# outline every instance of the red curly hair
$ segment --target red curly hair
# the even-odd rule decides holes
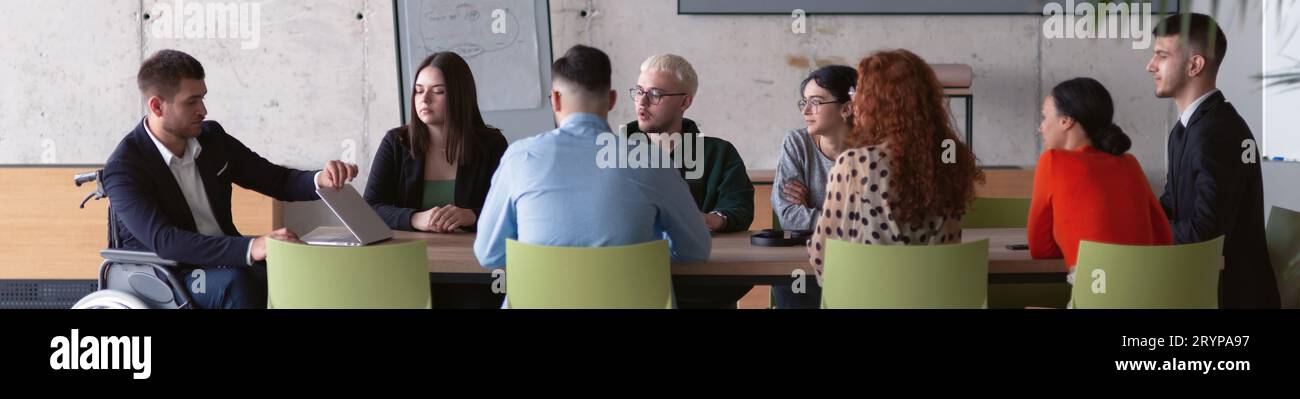
[[[934,71],[923,59],[910,51],[899,49],[876,52],[861,60],[858,67],[859,77],[853,102],[854,128],[845,140],[849,148],[884,145],[889,154],[888,161],[894,177],[891,202],[893,215],[900,225],[918,225],[927,217],[942,215],[953,217],[964,214],[967,207],[974,199],[974,185],[985,180],[968,145],[959,139],[953,126],[942,89]],[[944,142],[950,138],[955,145],[955,163],[943,163]]]

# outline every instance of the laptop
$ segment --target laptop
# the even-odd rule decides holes
[[[343,226],[329,226],[317,228],[305,236],[301,237],[302,242],[312,245],[337,246],[364,246],[388,240],[393,237],[392,231],[355,189],[349,183],[340,188],[317,188],[317,194],[343,224]]]

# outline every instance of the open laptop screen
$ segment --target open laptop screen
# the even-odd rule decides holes
[[[362,244],[369,244],[380,241],[386,240],[392,237],[392,231],[353,187],[349,184],[345,184],[342,188],[318,188],[317,193],[327,205],[343,223],[347,229],[351,231]]]

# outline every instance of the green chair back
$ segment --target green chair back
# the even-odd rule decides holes
[[[1293,309],[1300,308],[1300,212],[1278,207],[1272,207],[1266,229],[1266,237],[1270,259],[1276,275],[1283,308]]]
[[[1097,243],[1084,240],[1080,242],[1072,298],[1072,307],[1082,309],[1213,309],[1218,307],[1218,288],[1222,259],[1223,237],[1201,243],[1167,246],[1135,246]]]
[[[268,308],[279,309],[425,309],[431,306],[426,242],[419,240],[395,240],[381,244],[359,247],[340,247],[303,245],[267,239]]]
[[[868,245],[828,239],[825,260],[822,299],[822,307],[829,309],[858,308],[905,308],[982,308],[987,305],[989,240],[949,245],[905,246],[895,245]]]
[[[527,244],[508,239],[506,247],[506,279],[507,301],[511,309],[585,309],[598,308],[631,309],[672,308],[671,280],[671,269],[667,242],[663,240],[633,245],[609,247],[551,247]]]

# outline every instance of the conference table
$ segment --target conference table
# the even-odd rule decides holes
[[[802,246],[788,247],[763,247],[750,245],[750,236],[756,232],[713,234],[711,258],[705,262],[675,263],[670,267],[675,281],[688,281],[701,284],[746,284],[759,285],[786,284],[793,280],[794,269],[802,269],[807,279],[813,278],[806,248]],[[1051,282],[1064,282],[1067,271],[1063,259],[1036,260],[1031,258],[1028,250],[1009,250],[1007,245],[1026,243],[1025,229],[1007,229],[967,229],[963,231],[963,242],[970,242],[987,239],[989,243],[989,282],[993,284]],[[487,283],[493,280],[492,271],[481,267],[473,253],[474,233],[438,234],[396,231],[394,238],[398,240],[421,240],[427,243],[428,265],[431,281],[441,283]]]

